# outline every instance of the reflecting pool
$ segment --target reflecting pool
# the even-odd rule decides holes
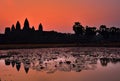
[[[20,49],[4,50],[0,50],[0,81],[120,81],[120,48],[111,48],[97,47],[99,48],[91,47],[68,47],[66,48],[49,48],[29,49]]]

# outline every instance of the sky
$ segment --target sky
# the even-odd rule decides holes
[[[25,18],[29,18],[28,19],[30,23],[30,26],[35,26],[36,31],[38,28],[39,23],[42,23],[43,27],[43,29],[47,31],[54,30],[60,32],[65,32],[69,33],[73,32],[72,27],[74,24],[74,22],[79,21],[84,26],[88,25],[89,26],[94,26],[98,27],[103,24],[107,25],[109,27],[113,26],[120,27],[120,0],[0,0],[0,33],[4,32],[4,28],[6,27],[10,27],[13,25],[11,24],[16,24],[17,21],[20,21],[22,28],[24,23]]]

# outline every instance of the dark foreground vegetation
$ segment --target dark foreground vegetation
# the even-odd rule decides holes
[[[23,45],[22,47],[26,45],[25,44],[29,45],[28,44],[32,47],[32,46],[36,46],[38,43],[39,45],[38,47],[46,46],[44,47],[51,46],[83,46],[115,46],[119,47],[120,45],[120,28],[114,27],[106,27],[106,25],[101,25],[98,29],[95,27],[88,27],[90,26],[83,27],[79,22],[75,22],[75,24],[73,26],[73,31],[75,32],[74,34],[70,33],[62,33],[54,31],[43,31],[43,27],[41,23],[40,25],[39,23],[38,30],[35,30],[34,26],[32,27],[29,26],[29,22],[26,18],[24,24],[23,29],[21,29],[21,26],[18,20],[15,27],[15,25],[12,25],[12,27],[7,27],[5,28],[5,32],[4,34],[0,34],[0,47],[8,46],[13,44],[18,46]]]

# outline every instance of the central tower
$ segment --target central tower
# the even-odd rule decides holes
[[[28,19],[26,18],[24,22],[24,26],[23,29],[24,31],[28,31],[30,28]]]

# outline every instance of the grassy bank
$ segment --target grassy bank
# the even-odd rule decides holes
[[[120,47],[120,43],[108,43],[106,44],[0,44],[0,49],[19,49],[32,48],[47,48],[60,47]]]
[[[32,48],[47,48],[60,47],[73,47],[78,45],[75,44],[0,44],[0,49],[19,49]]]

